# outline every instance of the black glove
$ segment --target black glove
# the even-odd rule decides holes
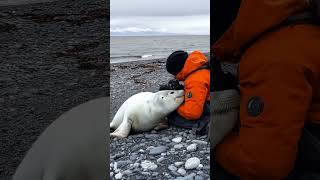
[[[168,84],[162,85],[161,84],[159,88],[160,92],[162,90],[183,90],[184,88],[185,87],[181,84],[180,83],[178,80],[174,79],[172,81],[171,79],[168,83]]]
[[[210,86],[210,90],[211,92],[215,91],[219,91],[231,89],[237,89],[235,90],[239,91],[238,85],[239,83],[238,78],[229,72],[226,73],[222,71],[221,64],[216,58],[213,58],[210,62],[210,66],[211,74],[210,78],[211,78]]]

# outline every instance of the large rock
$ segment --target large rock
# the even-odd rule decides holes
[[[191,157],[193,158],[189,158],[186,162],[185,165],[185,169],[190,170],[188,169],[193,169],[197,168],[200,164],[200,159],[196,157]]]

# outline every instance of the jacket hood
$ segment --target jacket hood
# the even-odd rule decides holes
[[[221,61],[237,62],[242,49],[246,46],[246,44],[253,40],[262,33],[279,24],[290,16],[297,13],[307,10],[309,6],[309,0],[242,0],[237,16],[229,28],[217,41],[212,47],[213,55],[217,56]]]
[[[202,52],[198,51],[195,51],[189,54],[187,59],[182,70],[176,75],[176,79],[182,81],[191,73],[197,69],[203,66],[208,63],[208,59],[207,58]]]

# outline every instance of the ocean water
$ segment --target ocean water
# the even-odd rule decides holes
[[[132,61],[147,60],[157,59],[164,58],[168,57],[173,51],[179,50],[183,50],[189,52],[196,50],[199,50],[205,53],[210,53],[210,35],[191,35],[189,36],[111,36],[110,43],[110,58],[110,63],[116,63]]]

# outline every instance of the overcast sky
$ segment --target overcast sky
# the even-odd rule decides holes
[[[110,4],[111,6],[111,35],[144,34],[181,34],[204,35],[209,35],[210,23],[210,0],[135,0],[111,0]]]

